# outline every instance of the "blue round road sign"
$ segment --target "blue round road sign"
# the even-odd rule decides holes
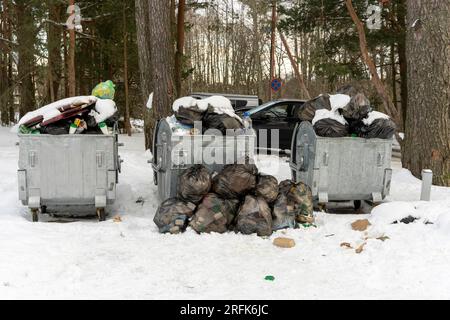
[[[271,83],[271,87],[274,92],[278,92],[281,89],[282,85],[282,81],[279,79],[273,79]]]

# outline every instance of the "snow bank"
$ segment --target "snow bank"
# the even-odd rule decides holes
[[[334,95],[330,95],[330,101],[331,107],[333,111],[336,111],[343,108],[349,104],[351,100],[351,97],[347,95],[341,94],[338,94]]]
[[[100,99],[96,101],[95,110],[92,110],[92,114],[97,122],[98,123],[100,123],[108,119],[114,115],[117,111],[116,104],[113,100],[107,99]]]
[[[450,236],[450,207],[449,209],[446,213],[442,213],[438,218],[436,222],[436,226],[440,232],[444,233],[445,235]]]
[[[315,116],[312,122],[313,126],[314,125],[319,121],[325,119],[332,119],[344,125],[347,125],[347,122],[343,116],[341,115],[336,111],[332,111],[324,109],[321,109],[316,111]]]
[[[423,223],[437,223],[439,227],[444,230],[449,230],[448,234],[450,235],[450,210],[450,201],[421,202],[395,202],[385,203],[373,209],[370,219],[371,224],[380,226],[387,225],[411,216]]]
[[[377,111],[373,111],[372,113],[371,111],[366,119],[363,119],[363,123],[367,126],[370,126],[375,120],[382,119],[389,119],[391,118],[387,115],[383,113]]]
[[[23,117],[19,120],[19,126],[38,116],[44,116],[44,118],[50,119],[50,116],[55,114],[54,110],[65,106],[76,105],[81,105],[85,104],[90,105],[98,101],[97,97],[92,96],[78,96],[64,99],[54,102],[39,109],[28,113]]]

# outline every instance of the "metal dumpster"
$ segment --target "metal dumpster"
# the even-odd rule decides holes
[[[44,214],[48,206],[54,208],[85,207],[91,206],[95,207],[100,221],[104,221],[106,217],[105,207],[113,203],[116,198],[116,186],[121,168],[121,160],[118,154],[118,135],[115,133],[111,135],[63,135],[59,136],[47,135],[19,135],[19,144],[20,148],[18,177],[19,197],[23,204],[31,209],[33,221],[38,221],[39,208]]]
[[[233,164],[246,158],[253,162],[256,142],[256,135],[253,130],[251,134],[247,134],[231,136],[213,135],[189,135],[181,136],[173,133],[169,123],[166,119],[162,119],[157,124],[154,132],[153,147],[153,160],[151,161],[154,174],[154,182],[158,187],[159,198],[161,202],[177,196],[178,176],[185,170],[194,165],[200,164],[204,165],[212,172],[220,172],[226,164]]]
[[[336,138],[317,137],[312,125],[308,122],[302,122],[295,128],[292,144],[291,164],[292,178],[297,182],[302,182],[310,186],[315,200],[322,204],[334,201],[355,201],[355,206],[359,206],[362,200],[367,200],[376,203],[380,202],[389,194],[392,174],[391,163],[393,140],[355,138],[351,137]]]

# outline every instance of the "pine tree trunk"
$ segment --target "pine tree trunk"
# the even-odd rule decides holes
[[[149,6],[150,36],[153,49],[151,53],[152,62],[154,95],[152,113],[153,121],[150,125],[152,133],[158,119],[159,120],[172,114],[171,108],[174,98],[173,71],[173,62],[174,64],[173,54],[171,22],[171,2],[164,0],[149,0]],[[150,142],[153,143],[153,138],[151,135]]]
[[[149,13],[148,0],[135,0],[136,14],[137,41],[139,56],[140,87],[141,95],[142,114],[144,115],[144,120],[145,126],[144,130],[145,134],[145,146],[146,150],[151,148],[152,134],[152,125],[153,121],[151,116],[151,112],[145,107],[148,100],[149,96],[152,91],[152,80],[153,74],[151,66],[151,51],[150,40],[149,17]]]
[[[431,169],[434,173],[434,183],[438,185],[450,186],[450,51],[448,47],[450,40],[450,20],[448,16],[450,9],[450,1],[434,0],[423,1],[417,0],[407,0],[408,10],[407,28],[408,32],[406,49],[408,61],[408,110],[406,118],[405,144],[403,155],[403,165],[410,170],[416,177],[420,177],[422,169]]]
[[[127,31],[126,10],[126,3],[124,0],[123,9],[123,50],[124,72],[124,77],[125,99],[125,110],[124,123],[126,133],[130,136],[132,135],[131,129],[130,116],[129,90],[128,61],[128,35]]]
[[[407,68],[406,45],[406,5],[405,0],[399,0],[397,12],[398,22],[402,30],[402,34],[399,40],[398,45],[398,51],[400,71],[401,87],[401,106],[403,122],[404,123],[406,122],[406,118],[408,107],[408,75]]]
[[[8,47],[6,43],[0,41],[0,115],[0,125],[9,125],[8,95],[8,89],[9,91],[8,82],[8,62]],[[4,6],[4,1],[0,1],[0,9],[3,9],[0,12],[0,37],[7,39],[7,23],[6,14]]]
[[[18,64],[18,79],[20,86],[19,92],[20,98],[20,104],[19,111],[21,117],[30,111],[35,110],[35,90],[33,81],[34,65],[34,56],[35,50],[34,48],[36,33],[32,11],[32,3],[27,1],[22,1],[16,3],[17,32],[18,52],[19,61]]]
[[[61,52],[62,28],[52,23],[49,23],[47,32],[48,42],[48,53],[49,83],[46,102],[51,102],[57,100],[59,95],[58,94],[60,86],[62,69],[62,61]],[[60,4],[56,3],[53,1],[47,0],[49,11],[49,19],[56,22],[61,21],[64,7]]]
[[[179,98],[182,94],[182,78],[183,60],[184,54],[185,32],[185,4],[186,4],[185,0],[179,0],[178,8],[177,27],[177,49],[175,59],[175,81],[176,93]]]

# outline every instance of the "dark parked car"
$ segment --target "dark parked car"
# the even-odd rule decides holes
[[[297,115],[300,108],[304,105],[305,101],[301,100],[278,100],[276,101],[272,101],[250,110],[249,113],[253,123],[253,128],[256,130],[258,138],[258,147],[260,150],[265,148],[272,149],[290,150],[293,132],[297,123],[299,122]],[[271,143],[272,130],[279,130],[279,139],[278,146]],[[261,131],[261,129],[265,129],[268,131]],[[267,135],[263,132],[267,132]]]

